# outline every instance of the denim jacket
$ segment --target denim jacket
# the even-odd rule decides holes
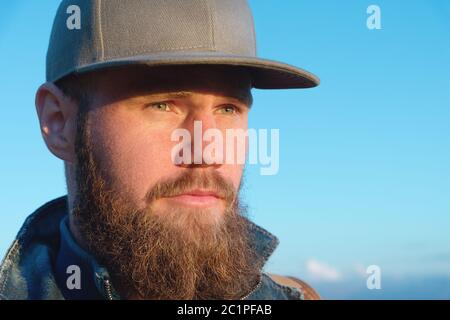
[[[68,214],[67,203],[67,197],[62,197],[49,202],[38,209],[27,218],[3,260],[0,269],[0,300],[21,300],[30,299],[34,300],[97,299],[115,300],[120,298],[119,294],[115,291],[106,268],[98,263],[95,258],[78,246],[72,237],[66,222]],[[272,280],[266,273],[261,270],[260,281],[254,289],[243,297],[244,300],[281,300],[304,299],[304,294],[300,289],[281,285]],[[253,246],[264,264],[278,245],[278,239],[264,229],[249,221]],[[71,265],[81,266],[81,286],[74,288],[67,285],[70,274],[66,268]]]

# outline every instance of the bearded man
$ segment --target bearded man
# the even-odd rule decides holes
[[[277,238],[248,219],[239,195],[244,167],[242,163],[222,163],[209,161],[174,163],[172,153],[175,143],[171,137],[174,130],[185,129],[192,133],[195,121],[200,121],[204,130],[244,130],[248,128],[248,116],[252,101],[251,89],[306,88],[318,85],[318,79],[312,74],[292,66],[256,57],[253,20],[246,1],[240,0],[163,0],[73,0],[62,2],[55,17],[47,57],[46,82],[36,92],[36,107],[42,135],[49,150],[64,162],[68,195],[45,204],[28,218],[6,256],[0,270],[0,298],[7,299],[309,299],[318,297],[314,290],[298,279],[271,275],[263,272],[264,265],[278,243]]]

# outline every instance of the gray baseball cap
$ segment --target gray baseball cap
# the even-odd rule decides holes
[[[290,65],[257,57],[255,33],[252,14],[246,0],[63,0],[58,9],[54,22],[47,55],[46,72],[47,81],[54,82],[72,73],[81,73],[120,66],[133,65],[161,66],[170,65],[220,65],[239,66],[247,69],[251,73],[253,87],[264,89],[310,88],[319,85],[319,79],[311,73]],[[288,49],[283,43],[283,49]]]

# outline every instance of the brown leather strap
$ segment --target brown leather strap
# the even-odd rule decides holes
[[[303,281],[297,278],[288,276],[282,276],[273,274],[269,274],[270,277],[276,282],[281,285],[293,287],[300,289],[304,294],[305,301],[306,300],[321,300],[320,296],[313,288]]]

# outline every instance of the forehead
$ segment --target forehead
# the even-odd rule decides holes
[[[236,98],[245,102],[251,102],[251,76],[246,70],[238,67],[192,65],[194,66],[149,67],[137,66],[107,70],[96,75],[96,89],[102,93],[107,93],[111,98],[118,99],[124,99],[135,96],[154,93],[157,94],[173,92],[195,92],[221,95]]]

